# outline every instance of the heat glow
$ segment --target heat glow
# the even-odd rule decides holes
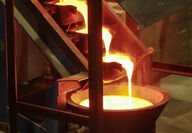
[[[104,27],[102,29],[102,38],[104,42],[106,52],[104,57],[103,58],[103,62],[116,62],[122,65],[122,67],[124,67],[126,71],[128,79],[128,94],[124,96],[125,95],[104,95],[103,97],[103,101],[104,109],[107,110],[121,110],[132,109],[136,109],[146,107],[153,105],[152,103],[144,99],[139,98],[135,97],[132,97],[131,79],[132,77],[133,69],[134,65],[130,58],[127,56],[123,54],[119,53],[110,53],[109,50],[112,38],[112,36],[108,29]],[[79,104],[83,106],[89,107],[89,99],[82,100]]]
[[[79,11],[83,16],[85,24],[85,27],[83,29],[77,30],[76,31],[77,33],[88,34],[88,8],[87,3],[83,0],[58,0],[60,1],[56,3],[56,5],[67,6],[67,5],[71,5],[77,7],[77,11]],[[106,44],[106,48],[108,48],[108,49],[107,53],[109,50],[109,48],[112,36],[108,30],[107,28],[103,27],[102,30],[102,34],[104,35],[103,39],[105,39]]]
[[[78,11],[83,15],[85,24],[85,28],[81,29],[82,30],[78,30],[75,32],[86,34],[88,33],[88,7],[86,1],[80,0],[59,0],[59,2],[55,4],[58,5],[66,6],[68,5],[72,5],[76,7],[77,7],[77,11]]]
[[[150,102],[146,100],[135,97],[131,97],[131,98],[127,96],[110,95],[106,95],[103,97],[104,109],[107,110],[121,110],[130,109],[134,109],[150,106],[152,105],[151,102]],[[83,101],[79,104],[87,107],[89,107],[89,100],[87,99]]]
[[[103,62],[116,62],[122,65],[122,66],[126,71],[128,79],[128,94],[130,98],[131,96],[131,81],[133,70],[134,65],[133,63],[128,56],[125,55],[120,53],[111,53],[109,52],[110,44],[112,39],[112,35],[111,34],[107,28],[103,28],[103,33],[102,38],[104,42],[105,46],[106,53],[104,57],[103,58]]]
[[[112,35],[111,34],[107,28],[103,27],[102,30],[102,38],[104,42],[105,46],[106,53],[105,56],[105,62],[109,61],[110,62],[109,52],[110,44],[112,39]]]
[[[140,98],[132,97],[131,82],[131,81],[133,70],[134,65],[130,58],[126,55],[121,53],[110,53],[110,51],[109,51],[112,38],[112,36],[109,30],[105,27],[103,27],[102,30],[102,38],[104,42],[105,46],[106,53],[104,57],[103,58],[103,62],[116,62],[122,65],[123,68],[125,68],[127,74],[128,80],[128,93],[126,96],[118,95],[107,95],[103,96],[104,108],[105,109],[112,110],[116,110],[133,109],[145,107],[153,105],[152,103],[146,100]],[[77,33],[88,34],[88,7],[86,2],[82,0],[61,0],[57,3],[55,4],[63,6],[72,5],[76,7],[77,7],[77,11],[78,11],[83,15],[85,24],[85,28],[76,31]],[[86,99],[82,101],[78,104],[88,107],[89,107],[89,99]]]

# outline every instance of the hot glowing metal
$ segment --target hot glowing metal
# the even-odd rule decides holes
[[[81,29],[82,30],[78,30],[75,32],[86,34],[88,33],[88,12],[87,14],[88,10],[87,3],[85,1],[79,0],[60,0],[60,1],[55,4],[58,5],[64,6],[71,5],[72,5],[76,7],[77,7],[77,11],[78,11],[83,15],[85,24],[85,28]]]
[[[122,65],[122,66],[126,71],[128,79],[128,96],[124,96],[112,95],[104,96],[104,109],[115,109],[119,110],[124,109],[131,109],[140,108],[153,105],[153,104],[143,99],[132,97],[132,95],[131,80],[133,72],[134,65],[133,63],[127,55],[120,53],[110,53],[109,49],[111,44],[112,36],[109,30],[105,27],[103,27],[102,30],[102,38],[104,42],[105,46],[106,53],[104,57],[103,58],[103,62],[116,62]],[[72,5],[76,7],[77,7],[77,11],[78,11],[83,15],[85,24],[85,28],[75,31],[78,33],[88,34],[88,10],[86,1],[78,0],[61,0],[57,3],[55,4],[64,6],[68,5]],[[89,100],[87,99],[80,103],[81,105],[89,107],[88,106],[89,104]]]
[[[104,105],[104,109],[107,110],[121,110],[134,109],[146,107],[153,105],[152,103],[146,100],[140,98],[134,97],[113,95],[105,95],[103,98]],[[81,100],[80,105],[87,107],[89,107],[89,100],[87,99],[82,101]]]
[[[112,36],[108,29],[104,28],[102,29],[104,29],[103,32],[103,39],[105,46],[106,53],[104,57],[103,58],[103,62],[116,62],[123,65],[121,66],[125,68],[123,69],[126,69],[126,71],[128,79],[128,94],[130,98],[131,96],[131,81],[133,70],[134,65],[133,63],[128,56],[121,53],[110,53],[109,48],[110,48],[110,44],[112,39]]]
[[[112,35],[111,34],[107,28],[103,28],[102,30],[103,32],[102,36],[105,46],[106,53],[104,57],[103,58],[103,62],[116,62],[122,65],[122,66],[126,71],[128,79],[128,96],[116,95],[104,95],[103,99],[104,103],[104,109],[109,110],[121,110],[134,109],[146,107],[154,105],[152,103],[146,100],[136,97],[132,97],[132,91],[131,80],[133,72],[134,65],[130,58],[126,55],[121,53],[111,53],[109,52],[110,44],[112,39]],[[89,107],[89,100],[87,99],[85,100],[80,102],[79,104],[83,106]]]

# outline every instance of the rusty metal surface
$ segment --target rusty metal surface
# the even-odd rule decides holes
[[[192,5],[192,0],[149,0],[147,1],[143,0],[117,0],[117,1],[121,6],[136,22],[139,26],[143,28],[152,24],[166,17],[167,16],[171,15],[176,12],[191,5]]]
[[[187,76],[192,77],[192,66],[180,65],[175,64],[171,64],[160,62],[153,62],[152,66],[153,65],[152,71],[153,69],[153,71],[162,72],[169,73],[179,75]]]

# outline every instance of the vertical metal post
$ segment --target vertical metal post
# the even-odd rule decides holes
[[[152,48],[148,48],[148,51],[150,51],[150,54],[146,57],[145,58],[143,65],[142,71],[143,71],[142,77],[142,81],[144,85],[152,85],[153,83],[153,76],[152,67],[153,55],[153,51],[154,51]]]
[[[5,8],[6,8],[6,44],[7,54],[6,52],[7,58],[7,79],[8,95],[9,113],[10,131],[10,133],[17,133],[17,118],[16,103],[16,99],[17,95],[16,90],[17,90],[16,73],[16,66],[15,43],[15,36],[14,19],[14,0],[6,0]]]
[[[102,121],[103,115],[103,86],[102,57],[102,0],[88,0],[88,55],[89,75],[89,96],[90,104],[89,102],[90,108],[90,132],[93,133],[102,133],[103,131],[103,119]]]

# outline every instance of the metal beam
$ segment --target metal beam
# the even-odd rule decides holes
[[[37,105],[24,102],[18,101],[17,102],[18,108],[18,112],[20,113],[24,113],[28,112],[26,113],[34,115],[39,115],[45,117],[52,118],[58,120],[64,120],[70,122],[79,124],[84,125],[88,125],[89,121],[89,117],[87,116],[77,114],[66,111],[50,108],[42,106]]]
[[[102,58],[102,0],[88,0],[88,55],[89,75],[89,106],[90,112],[90,132],[93,133],[102,133],[103,131],[103,123],[102,125],[103,119],[102,121],[103,115],[103,85]]]
[[[181,65],[173,64],[158,62],[153,62],[153,66],[152,70],[154,71],[161,72],[169,73],[179,75],[188,76],[192,77],[192,66]]]
[[[11,133],[17,133],[17,114],[16,105],[17,91],[16,93],[17,87],[16,70],[16,64],[15,41],[15,26],[14,9],[14,0],[6,0],[5,6],[6,10],[6,39],[7,61],[7,78],[8,96],[9,114],[10,132]]]

